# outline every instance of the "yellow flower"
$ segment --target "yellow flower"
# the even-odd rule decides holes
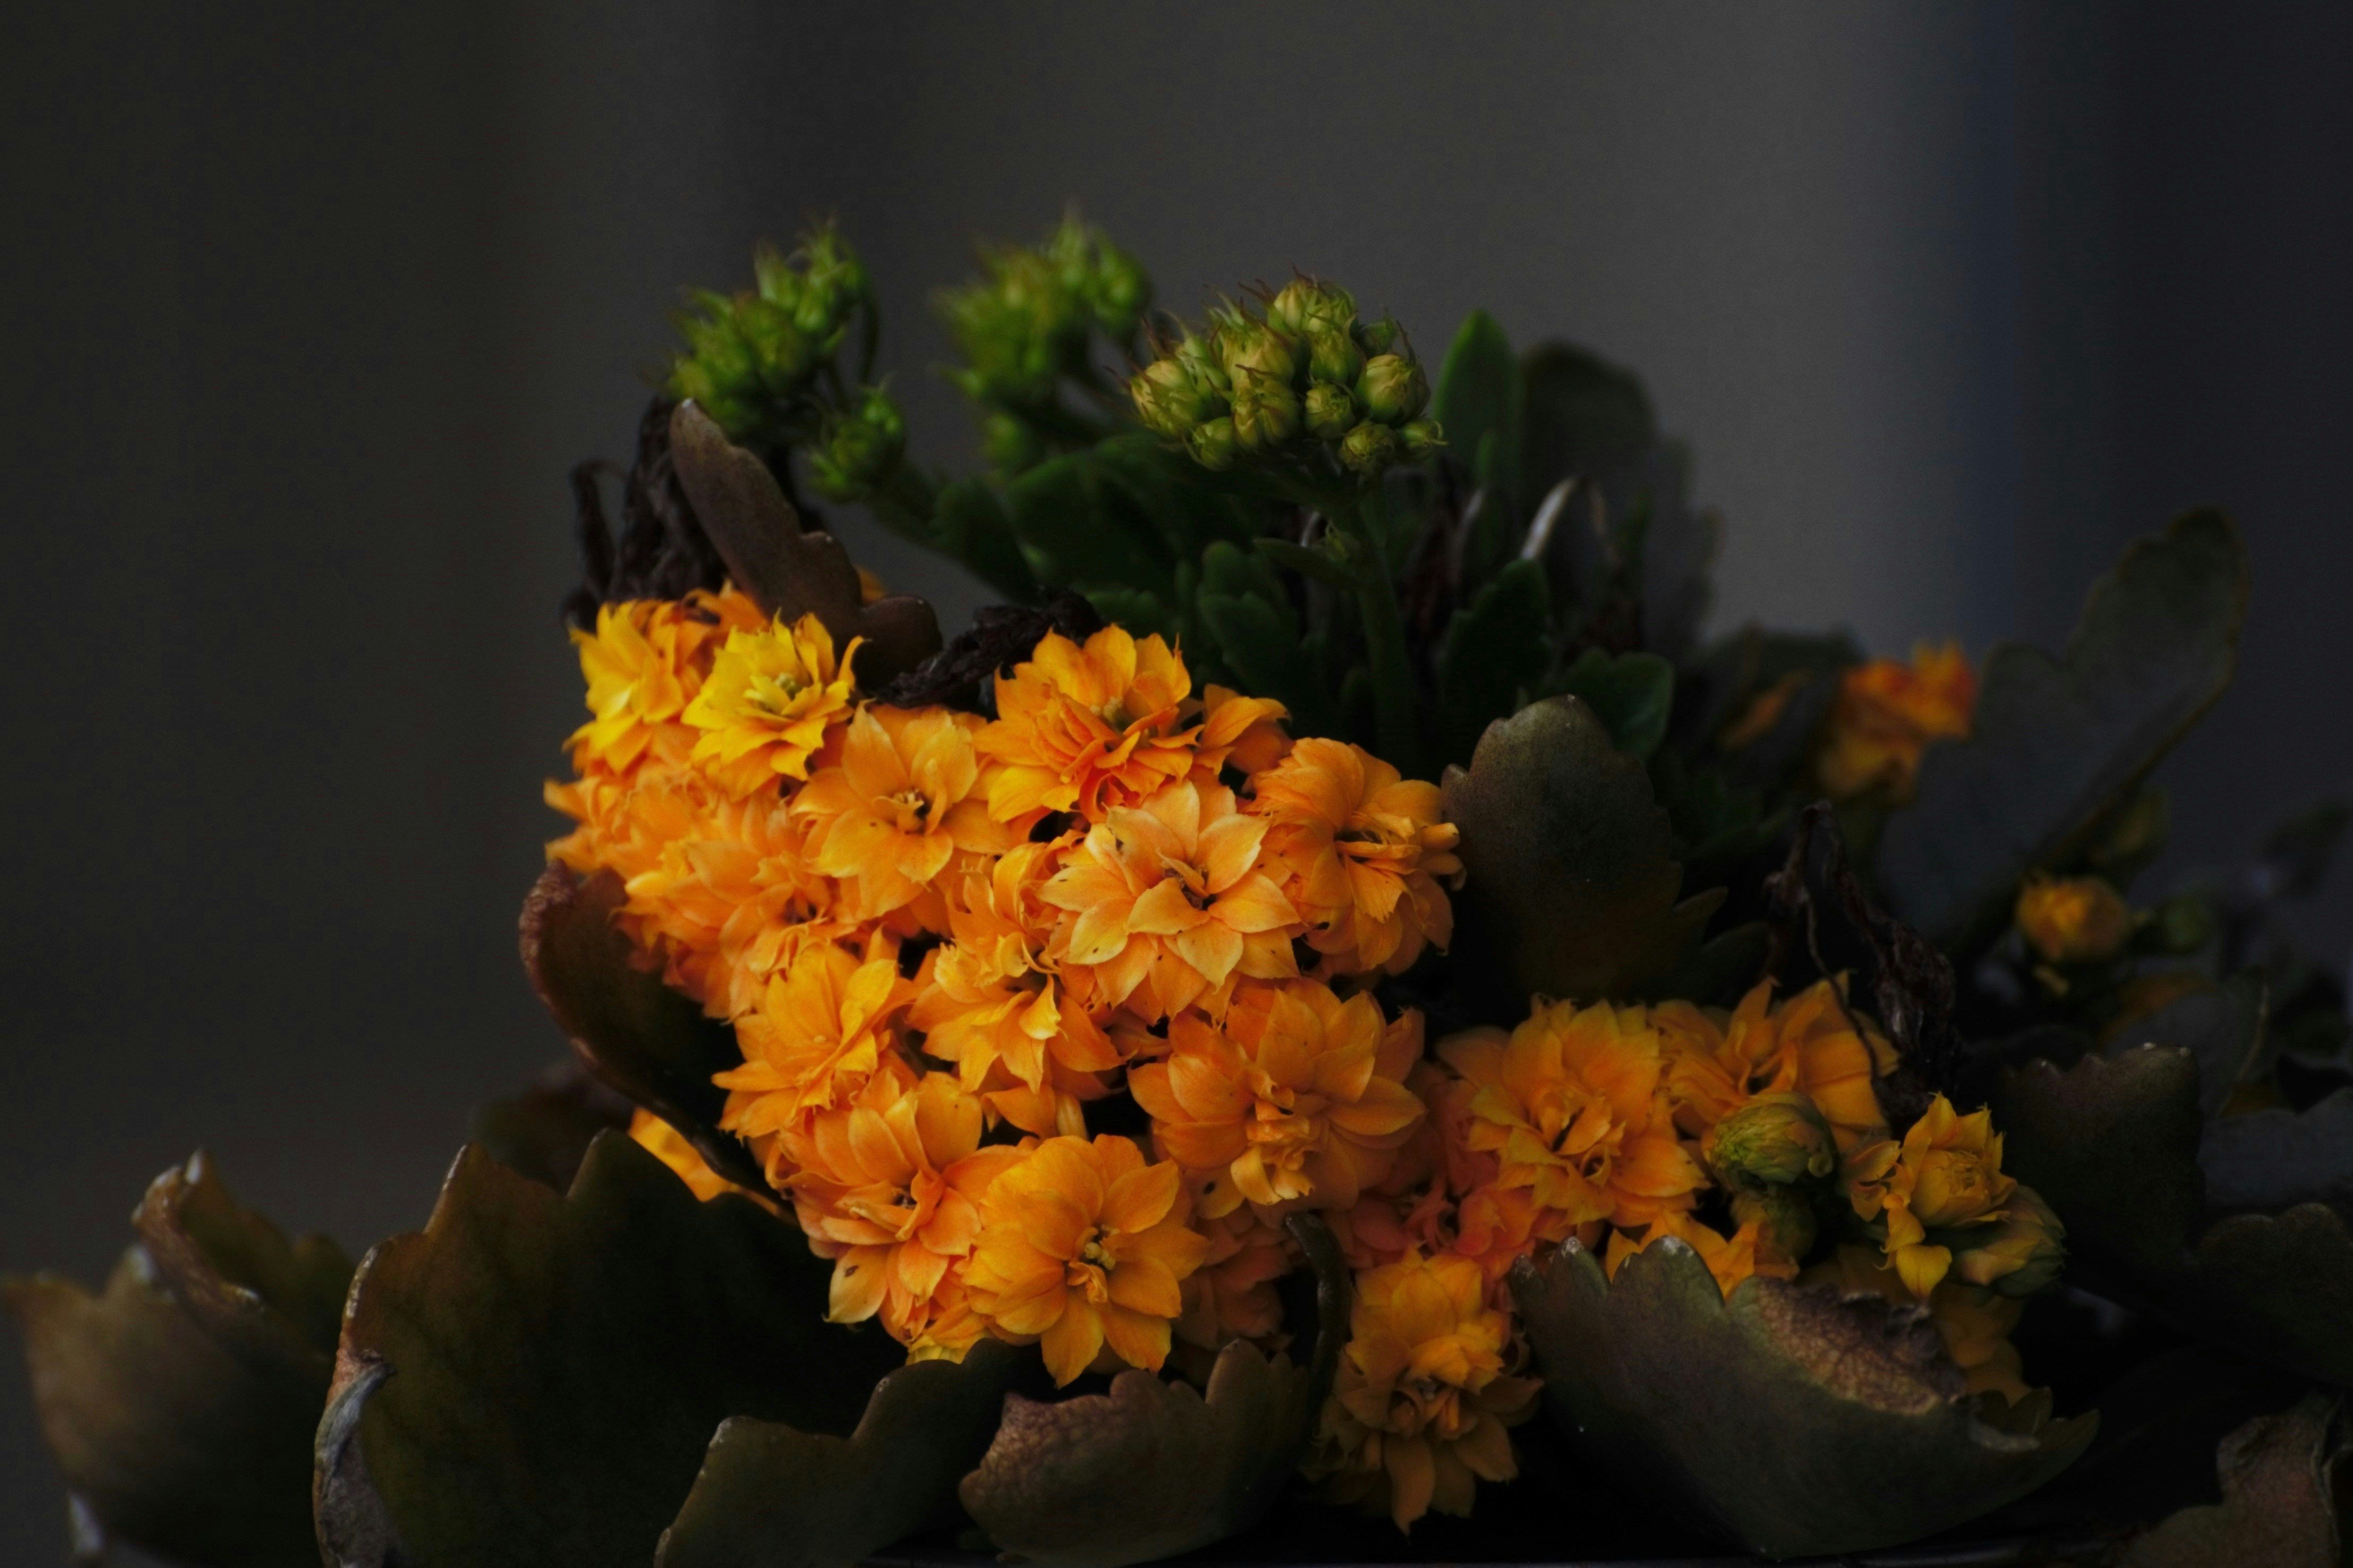
[[[1092,968],[1099,1005],[1128,1005],[1148,1021],[1176,1014],[1238,974],[1261,979],[1288,978],[1297,973],[1290,940],[1298,914],[1258,864],[1266,822],[1237,812],[1230,790],[1186,779],[1168,785],[1139,805],[1116,807],[1093,826],[1040,892],[1041,899],[1072,916],[1057,939],[1061,963]]]
[[[1798,1275],[1797,1260],[1779,1252],[1761,1233],[1760,1221],[1751,1219],[1740,1224],[1729,1237],[1683,1214],[1668,1213],[1651,1224],[1638,1239],[1623,1230],[1614,1230],[1609,1238],[1604,1261],[1606,1273],[1613,1279],[1627,1258],[1668,1237],[1692,1247],[1710,1271],[1722,1293],[1727,1297],[1739,1283],[1755,1275],[1790,1279]]]
[[[789,810],[808,825],[807,858],[818,871],[842,881],[846,912],[852,919],[874,919],[910,903],[946,870],[958,851],[972,856],[998,855],[1022,840],[1020,830],[991,821],[981,789],[980,764],[972,742],[983,721],[973,716],[936,708],[913,712],[871,703],[859,709],[839,741],[837,763],[818,769],[795,795]]]
[[[2117,955],[2130,933],[2133,917],[2123,898],[2113,886],[2098,876],[2056,879],[2039,875],[2031,876],[2020,891],[2015,907],[2015,922],[2026,940],[2045,963],[2058,966],[2103,963]]]
[[[1815,765],[1823,790],[1841,801],[1880,789],[1898,802],[1911,796],[1923,752],[1931,742],[1965,738],[1969,733],[1977,695],[1977,678],[1957,642],[1936,648],[1924,643],[1915,648],[1912,663],[1877,659],[1846,670]]]
[[[1391,1026],[1370,994],[1359,994],[1344,1002],[1320,982],[1299,980],[1277,985],[1246,985],[1238,989],[1221,1029],[1195,1013],[1171,1019],[1167,1059],[1131,1068],[1128,1086],[1137,1104],[1154,1118],[1154,1145],[1193,1176],[1213,1178],[1204,1212],[1222,1215],[1241,1202],[1349,1209],[1364,1188],[1380,1180],[1425,1113],[1422,1103],[1401,1081],[1420,1052],[1419,1017],[1411,1012]]]
[[[1641,1007],[1600,1004],[1587,1008],[1540,1000],[1530,1016],[1505,1039],[1494,1029],[1473,1030],[1443,1042],[1440,1057],[1464,1080],[1452,1090],[1466,1105],[1461,1132],[1470,1150],[1497,1156],[1499,1185],[1528,1189],[1539,1211],[1536,1236],[1556,1242],[1599,1221],[1632,1228],[1691,1205],[1705,1176],[1678,1141],[1660,1095],[1661,1038]]]
[[[1208,1245],[1201,1267],[1182,1283],[1185,1310],[1174,1331],[1184,1342],[1213,1352],[1235,1338],[1266,1340],[1281,1331],[1283,1313],[1274,1284],[1293,1268],[1298,1249],[1282,1229],[1246,1206],[1198,1223]]]
[[[1762,1096],[1795,1092],[1809,1099],[1829,1124],[1842,1152],[1886,1136],[1886,1122],[1875,1095],[1874,1079],[1895,1064],[1894,1049],[1874,1028],[1859,1034],[1831,982],[1820,982],[1776,1006],[1769,980],[1754,987],[1730,1015],[1675,1001],[1651,1010],[1667,1057],[1663,1086],[1685,1136],[1701,1139],[1720,1121]]]
[[[2031,1392],[2023,1377],[2021,1357],[2009,1337],[2021,1316],[2025,1303],[1949,1278],[1936,1288],[1925,1303],[1947,1354],[1965,1376],[1967,1394],[1995,1392],[2015,1405]],[[1847,1244],[1799,1277],[1800,1286],[1834,1285],[1848,1296],[1876,1295],[1902,1307],[1912,1305],[1915,1298],[1899,1275],[1868,1244]]]
[[[1028,1131],[1042,1136],[1084,1131],[1079,1103],[1108,1092],[1097,1075],[1120,1067],[1123,1055],[1066,982],[1049,949],[1060,914],[1038,897],[1055,849],[1052,845],[1023,842],[1008,850],[984,875],[971,874],[947,910],[952,940],[938,949],[921,974],[909,1022],[925,1034],[924,1053],[955,1064],[966,1088],[984,1092],[992,1109]]]
[[[1855,1152],[1847,1173],[1852,1207],[1862,1219],[1884,1224],[1883,1251],[1915,1297],[1926,1298],[1945,1277],[1954,1259],[1950,1247],[1931,1243],[1927,1233],[2000,1221],[2018,1183],[2001,1173],[2002,1137],[1991,1130],[1989,1110],[1959,1116],[1947,1099],[1939,1094],[1900,1142],[1883,1141]]]
[[[731,631],[700,691],[683,712],[687,722],[702,731],[691,757],[731,795],[746,795],[783,776],[806,780],[810,759],[824,744],[832,727],[848,717],[852,697],[851,662],[860,642],[855,638],[838,660],[830,634],[813,614],[788,626],[779,620],[758,629]]]
[[[735,1033],[745,1058],[744,1066],[715,1075],[714,1081],[730,1091],[720,1126],[749,1140],[778,1132],[800,1121],[806,1113],[845,1102],[898,1050],[896,1020],[912,995],[912,986],[900,977],[895,952],[884,942],[864,960],[830,942],[806,947],[784,973],[770,979],[759,1006],[738,1020]],[[782,1189],[790,1172],[772,1165],[770,1181]]]
[[[1313,738],[1300,741],[1279,766],[1252,776],[1250,812],[1270,820],[1267,858],[1281,867],[1283,887],[1308,923],[1307,942],[1340,973],[1403,972],[1433,942],[1443,949],[1453,931],[1451,906],[1437,879],[1460,875],[1461,864],[1453,852],[1460,831],[1443,820],[1440,790],[1425,781],[1404,781],[1396,768],[1348,743]]]
[[[1171,1322],[1183,1312],[1182,1282],[1201,1266],[1209,1243],[1187,1225],[1189,1210],[1179,1169],[1172,1163],[1147,1164],[1134,1142],[1104,1134],[1094,1139],[1055,1137],[1031,1147],[994,1180],[981,1202],[982,1228],[964,1277],[970,1307],[997,1335],[1018,1343],[1038,1342],[1058,1387],[1102,1361],[1158,1371],[1170,1350]]]
[[[696,732],[681,720],[711,662],[711,644],[729,628],[757,625],[758,612],[744,595],[731,589],[716,595],[697,592],[682,601],[642,600],[600,605],[594,631],[571,631],[586,687],[586,702],[593,717],[567,740],[576,773],[628,773],[649,754],[662,766],[681,767],[691,752]]]
[[[966,1311],[946,1340],[940,1339],[935,1306],[944,1284],[962,1268],[980,1232],[978,1199],[997,1175],[1021,1156],[1005,1146],[982,1148],[983,1107],[948,1074],[919,1075],[901,1059],[887,1058],[851,1100],[783,1129],[776,1141],[797,1219],[817,1255],[835,1259],[828,1321],[858,1322],[877,1315],[900,1342],[912,1344],[932,1330],[931,1343],[950,1359],[959,1359],[981,1330]]]
[[[1539,1384],[1507,1371],[1512,1331],[1506,1313],[1487,1304],[1487,1280],[1478,1266],[1466,1258],[1408,1257],[1359,1275],[1351,1316],[1350,1335],[1304,1473],[1325,1482],[1328,1495],[1388,1515],[1402,1531],[1430,1510],[1467,1517],[1478,1479],[1507,1481],[1518,1473],[1507,1429],[1531,1415]]]
[[[628,1138],[652,1153],[684,1182],[698,1200],[706,1202],[724,1193],[738,1193],[773,1210],[777,1206],[770,1197],[739,1186],[715,1173],[691,1143],[665,1121],[643,1108],[634,1110],[628,1130]]]

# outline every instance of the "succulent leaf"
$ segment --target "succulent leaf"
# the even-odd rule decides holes
[[[1656,752],[1669,727],[1674,693],[1673,666],[1655,654],[1637,652],[1612,655],[1599,647],[1587,649],[1562,677],[1559,690],[1581,699],[1601,718],[1620,751],[1646,761]]]
[[[2224,1439],[2215,1458],[2222,1501],[2184,1509],[2131,1543],[2120,1559],[2122,1568],[2222,1568],[2258,1563],[2286,1568],[2334,1568],[2344,1560],[2342,1511],[2353,1500],[2353,1465],[2348,1465],[2342,1401],[2315,1393],[2284,1412],[2253,1419]]]
[[[1513,712],[1525,695],[1537,689],[1552,655],[1545,633],[1551,621],[1550,595],[1542,567],[1532,561],[1511,562],[1450,619],[1438,658],[1443,756],[1449,763],[1468,763],[1488,724]]]
[[[506,1166],[562,1192],[568,1188],[594,1137],[607,1129],[626,1131],[630,1121],[631,1103],[593,1079],[578,1062],[572,1060],[540,1075],[518,1095],[483,1104],[475,1113],[469,1139]]]

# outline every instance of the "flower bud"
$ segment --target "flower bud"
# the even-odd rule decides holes
[[[1266,308],[1267,321],[1278,331],[1295,337],[1305,335],[1320,324],[1345,332],[1355,321],[1356,304],[1346,289],[1296,277],[1274,296]]]
[[[1399,447],[1396,433],[1387,426],[1364,420],[1347,431],[1340,445],[1339,457],[1344,467],[1363,479],[1375,479],[1391,465]]]
[[[1292,438],[1301,428],[1302,411],[1299,396],[1285,381],[1244,368],[1236,372],[1229,398],[1233,427],[1240,447],[1247,451],[1266,451]]]
[[[1398,430],[1402,449],[1407,459],[1419,459],[1445,442],[1440,422],[1422,417],[1409,422]]]
[[[1829,1126],[1810,1100],[1801,1093],[1783,1092],[1762,1096],[1721,1119],[1702,1140],[1702,1157],[1724,1185],[1736,1191],[1792,1184],[1809,1179],[1826,1179],[1837,1170],[1838,1150]]]
[[[1303,400],[1303,421],[1308,431],[1318,438],[1332,442],[1340,441],[1356,422],[1356,412],[1353,399],[1344,385],[1320,381],[1311,385]]]
[[[1768,1248],[1778,1257],[1793,1260],[1803,1258],[1812,1248],[1818,1235],[1819,1222],[1811,1196],[1801,1189],[1787,1186],[1769,1186],[1757,1190],[1735,1190],[1729,1197],[1729,1208],[1736,1227],[1756,1220],[1759,1228],[1760,1251]]]
[[[1148,275],[1132,257],[1098,237],[1096,260],[1084,290],[1098,326],[1113,339],[1125,339],[1136,330],[1150,301],[1152,289]]]
[[[1147,427],[1173,438],[1182,438],[1192,426],[1221,412],[1221,398],[1182,361],[1173,356],[1149,363],[1131,380],[1129,390],[1139,417]]]
[[[883,388],[867,388],[855,406],[831,421],[823,445],[809,453],[812,476],[820,490],[832,500],[853,500],[870,493],[888,478],[903,455],[905,434],[903,417]]]
[[[1286,386],[1294,380],[1302,365],[1298,342],[1274,331],[1263,322],[1238,315],[1220,324],[1218,333],[1219,359],[1229,378],[1238,383],[1245,373]]]
[[[2116,956],[2131,933],[2132,916],[2121,895],[2105,879],[2094,877],[2057,879],[2031,877],[2018,896],[2014,918],[2025,939],[2044,962],[2059,966],[2103,963]]]
[[[1240,449],[1234,420],[1227,416],[1201,422],[1187,432],[1185,438],[1188,453],[1203,467],[1217,472],[1232,467]]]
[[[1365,357],[1345,328],[1317,320],[1310,323],[1303,337],[1308,349],[1309,374],[1316,381],[1335,383],[1344,387],[1353,384],[1364,368]]]
[[[1352,332],[1363,352],[1368,355],[1378,355],[1389,352],[1399,335],[1396,321],[1385,318],[1377,321],[1356,323]]]
[[[1369,416],[1392,425],[1412,419],[1428,404],[1429,384],[1417,361],[1394,353],[1381,353],[1367,359],[1356,384],[1356,393]]]
[[[1949,1236],[1940,1233],[1935,1238],[1954,1247],[1953,1272],[1969,1283],[1989,1287],[2004,1296],[2021,1297],[2039,1293],[2057,1281],[2065,1262],[2064,1226],[2053,1210],[2030,1188],[2021,1184],[2010,1194],[2002,1218],[1990,1226]]]

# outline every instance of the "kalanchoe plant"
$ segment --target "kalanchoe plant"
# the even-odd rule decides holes
[[[1150,286],[1132,258],[1074,218],[942,298],[993,470],[982,479],[921,472],[873,360],[880,321],[867,274],[837,230],[756,259],[751,292],[701,295],[608,525],[594,468],[576,476],[586,581],[567,603],[590,712],[547,799],[573,823],[523,909],[522,958],[575,1063],[481,1114],[427,1226],[349,1262],[237,1206],[201,1159],[160,1179],[102,1296],[48,1278],[8,1288],[79,1526],[189,1563],[829,1564],[999,1554],[1069,1568],[1113,1568],[1209,1548],[1263,1562],[1882,1553],[1935,1536],[1926,1562],[2337,1562],[2353,1357],[2353,1065],[2341,976],[2294,950],[2274,907],[2317,887],[2347,810],[2316,807],[2231,878],[2149,893],[2167,820],[2149,772],[2228,682],[2248,592],[2242,548],[2219,512],[2184,516],[2096,584],[2067,648],[1867,659],[1849,637],[1744,628],[1702,641],[1715,531],[1631,375],[1565,344],[1518,353],[1484,313],[1463,324],[1432,381],[1398,327],[1309,277],[1146,330]],[[1008,598],[945,645],[930,606],[866,578],[799,499],[810,488],[965,564]]]

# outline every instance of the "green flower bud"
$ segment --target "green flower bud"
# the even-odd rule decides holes
[[[1278,331],[1294,337],[1303,336],[1320,325],[1345,332],[1354,322],[1356,309],[1353,299],[1345,289],[1304,279],[1295,279],[1277,293],[1267,306],[1267,321]]]
[[[1155,361],[1132,378],[1128,388],[1141,421],[1150,429],[1173,438],[1182,438],[1192,426],[1222,412],[1222,399],[1184,362],[1173,356]]]
[[[818,488],[831,500],[854,500],[869,494],[886,479],[902,458],[905,437],[904,418],[882,387],[866,388],[856,405],[829,422],[823,445],[809,452],[811,472]]]
[[[1233,466],[1240,449],[1235,423],[1231,417],[1221,416],[1202,422],[1186,434],[1187,452],[1203,467],[1215,471],[1222,471]]]
[[[1219,363],[1237,388],[1244,374],[1287,385],[1295,379],[1303,363],[1297,341],[1276,331],[1264,323],[1237,315],[1232,321],[1221,323],[1217,334]]]
[[[1783,1257],[1800,1260],[1812,1247],[1817,1237],[1819,1222],[1812,1198],[1805,1190],[1788,1186],[1770,1186],[1758,1191],[1736,1191],[1730,1195],[1729,1206],[1736,1226],[1757,1221],[1760,1241]]]
[[[1445,444],[1441,426],[1437,421],[1426,418],[1409,421],[1398,431],[1402,449],[1409,459],[1419,459],[1435,448]]]
[[[1310,386],[1303,404],[1304,426],[1311,434],[1328,442],[1341,441],[1356,421],[1356,411],[1354,401],[1345,385],[1320,381]]]
[[[1352,331],[1360,348],[1368,356],[1383,354],[1390,351],[1399,335],[1396,321],[1385,318],[1378,321],[1356,323]]]
[[[1356,395],[1371,418],[1396,425],[1411,419],[1422,410],[1429,398],[1429,385],[1418,362],[1398,353],[1381,353],[1367,359],[1356,384]]]
[[[1787,1092],[1764,1095],[1723,1118],[1702,1138],[1702,1159],[1725,1188],[1752,1191],[1831,1177],[1838,1168],[1838,1149],[1829,1127],[1810,1099],[1800,1093]]]
[[[1152,290],[1149,277],[1133,258],[1098,237],[1096,260],[1085,291],[1097,324],[1108,336],[1117,340],[1127,339],[1136,331],[1150,302]]]
[[[1987,1226],[1931,1233],[1930,1240],[1953,1248],[1952,1273],[1972,1284],[1986,1286],[2005,1296],[2022,1297],[2039,1293],[2056,1282],[2065,1264],[2064,1226],[2053,1210],[2030,1188],[2021,1184],[2015,1188],[2004,1205],[2004,1217]]]
[[[1364,420],[1349,429],[1341,441],[1339,454],[1341,463],[1353,473],[1367,480],[1376,479],[1395,461],[1399,444],[1396,432],[1388,426]]]
[[[1233,430],[1242,449],[1265,452],[1299,434],[1303,414],[1299,397],[1285,380],[1243,367],[1235,373],[1229,400]]]
[[[1345,328],[1318,320],[1310,323],[1303,337],[1308,348],[1309,374],[1316,381],[1335,383],[1344,387],[1354,384],[1365,367],[1365,357]]]

